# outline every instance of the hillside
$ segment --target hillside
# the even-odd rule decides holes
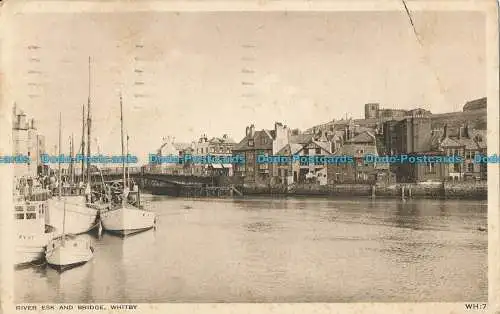
[[[461,112],[457,112],[438,114],[432,114],[431,119],[432,128],[435,129],[442,128],[446,123],[451,131],[456,129],[468,122],[473,129],[486,129],[487,123],[487,112],[486,108],[481,110],[477,110]],[[308,133],[314,129],[329,131],[334,124],[338,129],[338,127],[349,123],[349,120],[341,120],[333,121],[323,124],[314,126],[306,130]],[[384,122],[380,119],[354,119],[353,123],[360,126],[374,128],[378,122]]]

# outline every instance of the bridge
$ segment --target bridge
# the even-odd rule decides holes
[[[180,169],[173,171],[142,169],[139,167],[130,167],[128,170],[128,175],[136,181],[146,180],[147,181],[154,181],[171,185],[186,186],[211,185],[218,185],[219,181],[216,176],[206,175],[195,175],[186,171],[185,172]],[[92,175],[93,177],[102,175],[104,181],[120,180],[123,176],[122,167],[118,167],[116,168],[107,168],[101,169],[99,175],[96,171],[92,171]]]
[[[158,194],[164,194],[178,196],[182,195],[189,196],[215,196],[223,194],[225,195],[235,193],[240,196],[242,193],[235,189],[228,178],[206,174],[207,175],[196,175],[192,173],[190,169],[175,168],[169,169],[150,169],[138,167],[129,167],[128,171],[129,177],[139,184],[142,189]],[[115,168],[103,168],[97,171],[95,167],[91,172],[93,182],[101,182],[101,177],[105,181],[110,181],[121,180],[123,177],[123,171],[120,166]]]

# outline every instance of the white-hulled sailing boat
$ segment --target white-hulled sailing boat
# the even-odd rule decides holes
[[[58,190],[58,200],[63,203],[63,213],[62,234],[49,242],[46,249],[45,258],[50,266],[60,271],[75,267],[87,263],[93,256],[93,249],[90,240],[66,233],[65,224],[66,226],[66,202],[67,196],[62,196],[61,191],[62,187],[59,183]],[[59,119],[59,155],[61,151],[61,116]],[[59,161],[59,182],[61,182],[61,165]]]
[[[156,220],[156,216],[154,212],[149,211],[139,208],[128,203],[129,186],[128,186],[125,169],[125,158],[123,158],[122,164],[123,180],[123,191],[120,204],[110,210],[101,212],[101,219],[104,229],[110,232],[124,236],[144,231],[154,227]],[[122,97],[120,94],[121,131],[121,144],[122,156],[124,156],[123,121],[123,110]]]
[[[90,167],[88,161],[87,168],[87,182],[85,183],[83,172],[83,162],[82,165],[82,173],[79,184],[72,180],[69,186],[63,189],[62,195],[65,196],[64,201],[58,198],[49,199],[49,211],[47,217],[50,225],[55,223],[50,219],[55,216],[60,217],[65,207],[67,218],[67,224],[65,227],[68,233],[73,234],[79,234],[86,233],[99,226],[98,219],[98,210],[88,205],[91,201],[91,184]],[[91,127],[90,104],[90,57],[89,60],[89,88],[87,114],[87,157],[90,157],[90,139]],[[84,155],[85,129],[85,109],[83,106],[82,111],[82,139],[81,154]],[[73,172],[73,161],[70,166]],[[58,185],[62,185],[61,180]],[[71,155],[73,158],[73,151]]]

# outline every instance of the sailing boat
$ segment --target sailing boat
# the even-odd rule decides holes
[[[98,209],[88,206],[91,201],[91,177],[89,173],[89,163],[87,166],[87,182],[85,187],[83,172],[83,161],[82,163],[82,173],[79,183],[71,182],[71,184],[63,189],[62,193],[65,197],[63,203],[59,198],[49,200],[49,213],[48,218],[53,217],[54,212],[59,214],[55,216],[59,217],[66,207],[67,223],[66,230],[72,234],[80,234],[89,232],[99,226],[98,217]],[[90,131],[91,129],[90,120],[90,59],[89,57],[89,91],[87,115],[87,157],[90,157]],[[85,121],[85,108],[83,105],[82,112],[82,149],[81,154],[84,155]],[[73,160],[70,167],[73,171]],[[58,185],[62,185],[61,180]],[[70,156],[73,157],[73,151]]]
[[[63,202],[63,213],[62,234],[49,242],[46,249],[45,257],[49,265],[57,270],[62,271],[84,264],[90,260],[93,256],[93,248],[89,240],[84,238],[78,237],[72,234],[67,234],[65,229],[67,216],[66,203],[67,196],[62,197],[62,184],[59,184],[58,189],[58,200]],[[59,156],[61,151],[61,116],[60,114],[59,123]],[[58,174],[59,183],[61,181],[61,164],[59,159]]]
[[[129,186],[127,180],[125,164],[125,158],[122,159],[122,175],[123,173],[122,184],[123,192],[121,198],[121,203],[117,206],[107,211],[103,211],[101,214],[101,219],[104,229],[110,232],[124,236],[133,234],[148,230],[154,227],[156,221],[156,217],[155,213],[134,206],[127,201],[129,193]],[[123,118],[123,110],[122,97],[120,94],[121,131],[121,144],[122,156],[124,157]]]

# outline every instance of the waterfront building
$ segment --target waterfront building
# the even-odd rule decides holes
[[[322,156],[326,157],[332,155],[331,147],[331,143],[324,132],[320,131],[316,134],[304,134],[301,136],[292,136],[289,143],[278,152],[277,155],[289,158],[289,162],[277,164],[275,168],[276,170],[275,175],[277,183],[287,184],[298,183],[317,183],[320,185],[327,185],[327,164],[326,160],[322,163],[318,162],[309,162],[308,160],[321,157]]]
[[[175,137],[168,136],[163,138],[163,142],[161,146],[157,149],[156,154],[157,158],[161,157],[170,156],[173,158],[178,158],[182,157],[185,152],[192,144],[180,143],[175,142]],[[180,161],[175,163],[172,159],[172,162],[150,163],[148,166],[150,170],[157,172],[169,174],[180,174],[184,172],[184,165]]]
[[[449,174],[449,165],[444,163],[434,162],[406,162],[398,166],[398,171],[396,175],[398,181],[406,183],[433,182],[442,182]],[[414,158],[433,157],[442,158],[447,157],[444,152],[432,150],[434,151],[422,152],[415,152],[407,154],[408,158]]]
[[[35,119],[28,119],[26,114],[14,104],[12,114],[12,125],[13,147],[12,154],[28,156],[30,160],[27,165],[25,164],[14,164],[14,177],[29,176],[34,177],[45,168],[44,167],[41,161],[41,155],[46,153],[45,144],[45,137],[38,132],[36,125]]]
[[[210,139],[204,134],[195,142],[193,142],[192,149],[192,154],[200,156],[203,155],[210,155],[224,157],[228,157],[232,156],[232,152],[235,142],[232,138],[225,134],[221,137],[213,137]],[[199,164],[191,164],[192,173],[196,175],[233,176],[233,166],[229,163],[221,163]]]
[[[234,171],[234,175],[238,177],[243,177],[243,183],[270,184],[275,170],[275,165],[268,163],[258,163],[257,159],[259,155],[263,155],[267,157],[278,152],[289,143],[291,133],[287,126],[280,123],[276,122],[273,130],[268,130],[264,129],[256,132],[254,124],[246,127],[245,137],[237,144],[233,148],[232,156],[243,156],[245,163],[233,163]]]
[[[373,183],[377,181],[381,173],[387,173],[389,168],[387,163],[370,162],[366,163],[366,155],[379,156],[379,150],[383,150],[376,135],[368,131],[364,131],[351,138],[347,137],[343,146],[336,151],[333,155],[338,157],[347,156],[352,157],[352,163],[343,162],[335,164],[329,164],[327,167],[327,176],[329,184],[348,183]]]
[[[449,173],[446,179],[451,180],[485,180],[487,177],[487,167],[486,163],[478,163],[474,162],[476,155],[487,155],[486,130],[473,130],[467,123],[464,127],[460,127],[454,136],[449,135],[448,126],[444,127],[443,135],[438,145],[438,150],[449,156],[460,156],[463,160],[463,162],[448,165],[449,167]]]

